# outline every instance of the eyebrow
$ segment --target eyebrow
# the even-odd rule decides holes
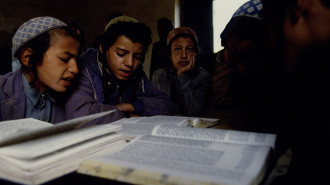
[[[127,50],[119,47],[116,47],[116,49],[129,53],[130,51]],[[143,54],[145,52],[142,51],[140,52],[134,52],[138,54]]]
[[[183,45],[174,45],[174,47],[187,48],[196,48],[192,45],[182,46]]]
[[[66,54],[70,56],[71,57],[75,58],[79,55],[76,55],[72,53],[68,52],[64,52],[64,54]]]
[[[126,52],[130,52],[128,50],[118,47],[115,48],[118,50],[120,50]]]

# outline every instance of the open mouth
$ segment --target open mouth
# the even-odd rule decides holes
[[[133,72],[129,70],[121,70],[124,74],[129,75]]]
[[[72,82],[73,84],[74,78],[70,77],[65,77],[67,78],[62,78],[62,79],[64,82],[64,86],[71,86]]]
[[[71,82],[75,79],[74,78],[68,77],[66,78],[62,78],[64,81]]]
[[[184,66],[186,66],[190,63],[188,62],[182,61],[184,62],[179,62],[179,65]]]

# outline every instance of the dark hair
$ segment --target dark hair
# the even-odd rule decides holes
[[[264,39],[267,32],[266,33],[266,28],[264,23],[262,20],[245,16],[239,16],[231,19],[226,26],[224,30],[220,35],[221,41],[222,46],[226,46],[229,39],[234,38],[238,39],[239,40],[251,40],[255,42],[262,42]]]
[[[45,52],[49,49],[50,45],[51,38],[56,34],[58,34],[71,37],[78,41],[79,41],[79,36],[69,27],[63,27],[59,28],[56,28],[48,31],[37,36],[26,43],[17,50],[14,56],[20,60],[21,51],[26,48],[30,48],[32,51],[31,57],[30,55],[28,66],[21,65],[22,70],[31,74],[32,79],[30,83],[30,85],[34,87],[38,81],[38,79],[37,66],[42,63]],[[56,33],[52,33],[53,31],[54,30],[58,31]]]
[[[146,52],[148,47],[151,43],[151,33],[150,28],[145,25],[144,23],[124,22],[120,22],[110,26],[103,35],[101,41],[102,51],[107,51],[116,41],[120,36],[125,36],[130,39],[133,43],[141,43],[143,47],[143,52],[145,53]]]
[[[323,4],[328,8],[330,8],[330,1],[328,0],[320,0],[322,3]]]

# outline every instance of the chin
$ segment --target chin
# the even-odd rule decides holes
[[[59,88],[53,89],[55,92],[62,93],[66,92],[68,89],[68,87],[61,87]]]

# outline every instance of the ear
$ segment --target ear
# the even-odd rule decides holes
[[[29,65],[30,56],[33,54],[31,53],[33,53],[31,48],[25,48],[21,50],[20,56],[20,60],[23,66],[24,65],[26,67],[30,66]]]
[[[304,18],[311,7],[312,5],[312,1],[314,0],[296,0],[291,3],[288,9],[288,13],[289,17],[291,23],[294,24],[301,18]]]
[[[99,50],[102,55],[103,53],[103,51],[102,46],[103,45],[99,44]]]

